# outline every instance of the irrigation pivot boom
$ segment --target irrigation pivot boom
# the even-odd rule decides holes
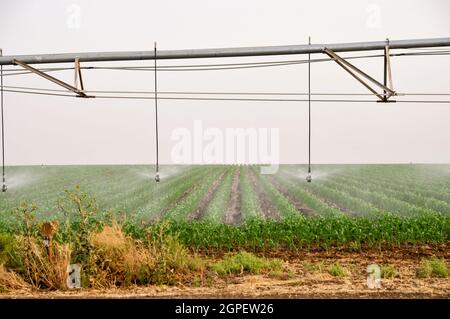
[[[307,182],[311,182],[311,161],[310,157],[311,119],[310,54],[325,54],[370,91],[377,98],[377,102],[394,102],[390,97],[398,95],[393,88],[390,61],[390,50],[397,49],[410,49],[440,47],[450,47],[450,38],[430,38],[428,39],[398,40],[391,41],[387,39],[383,41],[321,44],[315,44],[299,45],[225,48],[174,50],[156,50],[156,43],[153,51],[98,52],[24,55],[3,56],[0,48],[1,101],[2,145],[2,189],[4,193],[7,189],[5,178],[5,159],[3,105],[3,65],[17,65],[28,71],[55,83],[82,98],[94,97],[85,93],[82,77],[80,63],[87,62],[154,60],[155,84],[154,98],[155,102],[156,136],[156,170],[155,181],[159,183],[158,138],[158,131],[157,104],[158,100],[157,89],[157,73],[156,60],[212,58],[243,57],[308,54],[308,92],[309,114],[309,153]],[[341,52],[372,51],[375,50],[384,50],[384,75],[382,83],[351,63],[345,58],[337,54]],[[42,70],[29,66],[33,64],[48,64],[50,63],[74,63],[75,77],[74,86],[47,74]],[[80,88],[77,86],[80,81]]]
[[[0,57],[0,65],[15,65],[14,60],[18,60],[28,64],[61,63],[69,63],[74,62],[77,57],[80,62],[116,61],[143,60],[155,60],[205,58],[228,57],[238,57],[261,56],[323,53],[325,48],[337,52],[350,52],[361,51],[384,50],[388,41],[375,41],[371,42],[361,42],[334,44],[319,44],[276,46],[252,47],[221,48],[203,49],[171,50],[159,50],[156,57],[153,51],[98,52],[80,53],[42,54],[24,55],[6,56]],[[392,40],[388,42],[390,49],[401,49],[450,46],[450,38],[436,38],[432,39],[398,40]]]

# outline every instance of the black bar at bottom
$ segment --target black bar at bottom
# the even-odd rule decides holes
[[[340,315],[347,317],[363,318],[367,315],[384,317],[394,311],[400,311],[402,316],[426,314],[429,318],[432,313],[445,313],[450,304],[448,299],[435,300],[375,299],[315,299],[311,300],[301,299],[162,299],[12,299],[8,300],[4,299],[0,301],[0,307],[2,314],[12,313],[19,318],[30,315],[34,318],[63,318],[67,315],[82,318],[87,318],[97,314],[99,318],[130,318],[138,316],[142,318],[277,318],[308,318],[312,315],[330,315],[334,318]]]

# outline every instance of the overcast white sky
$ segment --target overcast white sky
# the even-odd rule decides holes
[[[330,1],[195,0],[185,1],[100,1],[0,0],[0,45],[3,55],[97,51],[152,50],[154,41],[158,42],[158,49],[175,49],[298,44],[306,43],[310,34],[313,43],[325,43],[405,39],[450,37],[450,2],[445,0],[423,1]],[[5,93],[6,160],[8,165],[41,164],[154,163],[154,114],[153,101],[76,99]],[[360,163],[417,162],[450,163],[450,104],[378,104],[313,103],[312,163]],[[224,129],[228,127],[280,128],[280,162],[285,163],[303,163],[307,161],[307,103],[253,102],[185,102],[160,100],[160,153],[162,162],[171,163],[170,153],[175,143],[170,139],[173,129],[181,127],[192,128],[194,120],[203,120],[204,126]],[[307,69],[305,65],[271,68],[199,72],[158,72],[159,90],[214,91],[258,91],[305,92],[307,88]],[[450,56],[436,57],[395,57],[392,61],[394,86],[398,92],[450,92]],[[84,71],[86,89],[153,90],[153,72]],[[366,93],[365,89],[334,63],[312,64],[312,92],[343,92]],[[4,84],[50,88],[59,88],[34,75],[4,77]],[[356,65],[382,80],[382,59],[354,61]],[[300,56],[188,61],[198,63],[274,60],[304,58]],[[68,82],[73,83],[72,71],[52,73]],[[153,61],[144,61],[138,65],[152,65]],[[79,23],[73,20],[79,9]],[[175,64],[172,60],[160,64]]]

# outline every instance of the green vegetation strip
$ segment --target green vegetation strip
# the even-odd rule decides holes
[[[428,214],[409,218],[386,213],[374,217],[354,217],[343,215],[332,215],[316,217],[291,217],[278,221],[255,219],[250,219],[239,225],[232,225],[220,224],[203,221],[194,222],[178,221],[164,222],[164,228],[167,233],[177,235],[181,243],[189,247],[200,249],[230,249],[241,248],[251,250],[260,250],[277,248],[290,249],[296,249],[314,246],[325,248],[335,246],[359,247],[363,245],[372,246],[398,246],[406,244],[449,244],[450,232],[450,217],[439,214]],[[143,228],[129,223],[124,226],[127,232],[138,238],[143,238],[151,234],[158,234],[161,224],[156,224]]]

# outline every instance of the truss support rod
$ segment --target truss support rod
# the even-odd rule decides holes
[[[386,39],[386,45],[384,49],[384,85],[392,90],[393,90],[392,72],[391,67],[390,56],[389,39]],[[384,90],[384,99],[383,97],[384,102],[388,102],[388,100],[390,96],[386,90]]]
[[[71,91],[77,94],[78,96],[83,97],[88,97],[85,93],[74,87],[60,80],[45,73],[34,68],[23,62],[18,60],[14,60],[14,64],[19,65],[25,69],[26,69],[42,77]]]
[[[386,88],[387,86],[387,75],[388,55],[387,57],[388,51],[388,45],[387,43],[384,49],[384,63],[383,84]],[[388,94],[386,90],[383,90],[383,100],[385,103],[388,99]],[[387,41],[388,43],[388,40]]]
[[[81,92],[82,91],[84,91],[84,86],[83,82],[82,75],[81,71],[79,58],[76,58],[75,61],[75,83],[74,85],[77,89],[78,87],[78,79],[80,83]]]
[[[298,45],[276,46],[224,48],[176,50],[158,50],[158,55],[156,58],[153,51],[104,52],[70,53],[8,56],[0,57],[0,65],[14,65],[13,60],[19,60],[28,64],[59,63],[72,63],[77,56],[81,62],[116,61],[137,60],[172,59],[210,58],[227,57],[265,56],[276,55],[309,54],[322,53],[325,47],[335,52],[349,52],[360,51],[383,50],[387,41],[374,41],[372,42],[362,42],[330,44]],[[400,49],[450,46],[450,37],[448,38],[440,38],[405,40],[394,40],[389,43],[391,49]]]
[[[326,54],[345,70],[363,85],[370,91],[380,99],[384,101],[384,96],[380,94],[368,84],[359,76],[361,76],[367,80],[368,80],[389,93],[388,97],[395,95],[395,92],[379,82],[355,66],[336,54],[331,49],[325,48],[323,52]]]
[[[390,52],[389,41],[387,38],[387,44],[385,47],[385,55],[386,65],[386,69],[385,71],[387,75],[387,79],[385,81],[385,86],[389,87],[392,90],[394,90],[392,76],[391,61]]]

